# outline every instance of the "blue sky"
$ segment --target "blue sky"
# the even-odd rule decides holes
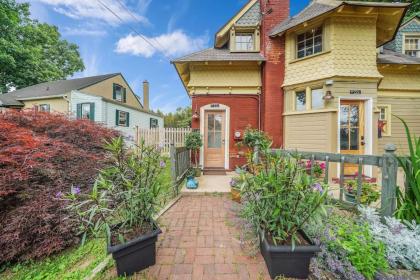
[[[138,95],[142,96],[141,84],[143,80],[148,79],[151,85],[151,105],[153,109],[159,109],[165,112],[174,111],[177,107],[190,105],[190,101],[173,66],[169,63],[170,59],[178,57],[194,51],[212,46],[215,32],[226,22],[245,4],[248,0],[30,0],[32,17],[40,21],[56,25],[64,38],[79,45],[86,68],[84,72],[75,74],[75,78],[108,73],[121,72]],[[309,0],[291,1],[291,14],[294,15],[307,5]],[[129,28],[134,28],[137,32],[148,38],[159,50],[154,49]],[[123,22],[119,21],[114,15],[101,6],[100,2],[104,3],[122,18]],[[18,0],[23,3],[28,0]],[[127,11],[122,4],[131,11]]]

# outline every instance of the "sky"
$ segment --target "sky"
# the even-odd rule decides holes
[[[142,82],[147,79],[150,83],[150,100],[152,109],[158,109],[166,113],[175,111],[177,107],[184,107],[190,105],[190,100],[170,60],[212,46],[215,32],[222,26],[245,4],[248,0],[19,0],[19,2],[30,2],[32,18],[57,26],[64,39],[77,44],[86,68],[83,72],[75,73],[74,78],[121,72],[138,96],[142,97]],[[309,0],[291,0],[291,15],[296,14],[308,4]],[[146,40],[152,43],[156,48],[151,47]],[[111,13],[105,6],[112,10],[117,16]]]

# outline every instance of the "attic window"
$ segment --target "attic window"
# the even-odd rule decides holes
[[[323,41],[322,34],[322,27],[318,27],[310,30],[297,36],[297,58],[301,58],[322,52],[322,45]]]
[[[250,33],[236,33],[236,38],[235,42],[236,42],[235,50],[238,51],[253,51],[254,49],[254,34]]]
[[[405,54],[414,57],[419,57],[420,59],[420,35],[416,35],[418,36],[405,36]]]
[[[126,101],[126,89],[120,85],[118,84],[113,84],[113,99],[117,101],[119,101],[125,103]]]

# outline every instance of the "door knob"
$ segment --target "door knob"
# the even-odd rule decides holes
[[[365,138],[363,135],[361,138],[361,145],[364,146],[366,144],[365,139]]]

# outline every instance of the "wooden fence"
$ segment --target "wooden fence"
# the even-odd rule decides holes
[[[367,165],[380,167],[382,171],[381,194],[381,200],[380,213],[384,216],[392,216],[396,208],[396,192],[398,168],[399,166],[398,161],[395,156],[396,146],[392,144],[385,145],[385,152],[382,156],[362,155],[349,155],[329,153],[277,150],[283,152],[284,152],[290,155],[298,155],[299,158],[309,160],[311,161],[311,174],[313,177],[314,171],[313,169],[315,161],[325,162],[325,183],[328,183],[330,168],[330,163],[340,163],[339,194],[339,203],[345,203],[343,199],[345,183],[344,170],[345,163],[358,164],[356,206],[360,204],[360,199],[363,181],[363,166]]]
[[[139,143],[142,141],[144,141],[146,145],[151,146],[161,147],[164,154],[169,154],[171,144],[175,144],[175,147],[180,147],[184,146],[185,138],[187,134],[191,132],[191,128],[157,128],[147,129],[136,127],[136,142]]]
[[[170,145],[170,155],[171,171],[171,175],[174,188],[175,195],[178,195],[179,191],[178,185],[182,183],[187,171],[191,168],[190,150],[184,147],[175,147],[175,145]]]

